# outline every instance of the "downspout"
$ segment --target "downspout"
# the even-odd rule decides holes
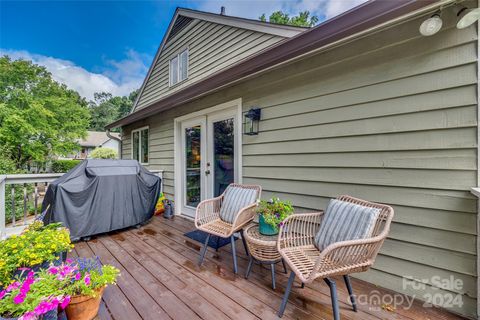
[[[117,151],[118,151],[119,159],[122,159],[122,140],[112,135],[111,134],[110,129],[107,129],[106,132],[108,138],[115,140],[119,142],[119,147]]]

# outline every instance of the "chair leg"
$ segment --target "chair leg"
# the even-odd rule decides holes
[[[217,240],[216,241],[216,252],[220,251],[219,250],[219,245],[220,237],[218,236],[216,236]]]
[[[274,290],[276,289],[275,276],[275,263],[271,263],[273,264],[270,264],[271,269],[272,285],[272,289]]]
[[[302,282],[301,287],[302,289],[305,288],[305,283]]]
[[[210,234],[207,234],[207,237],[205,241],[204,246],[201,251],[198,264],[200,266],[202,265],[204,258],[205,255],[207,250],[208,244],[210,238]]]
[[[247,280],[249,276],[252,268],[253,263],[253,259],[250,255],[249,260],[249,262],[246,273],[245,277]]]
[[[249,252],[248,249],[244,235],[243,228],[242,230],[241,228],[240,233],[242,240],[246,255],[249,256]]]
[[[280,308],[277,314],[280,317],[282,317],[287,304],[289,295],[295,278],[295,273],[292,271],[289,278],[288,282],[282,301]]]
[[[282,258],[281,262],[282,260],[282,264],[284,269],[284,273],[287,274],[288,273],[287,270],[286,265],[284,260]]]
[[[352,307],[355,312],[357,312],[357,307],[354,293],[353,292],[353,291],[350,280],[349,275],[343,275],[344,280],[349,294],[350,300],[352,304]]]
[[[337,294],[336,285],[335,281],[331,280],[327,278],[324,278],[324,280],[327,284],[329,286],[331,295],[332,305],[334,320],[340,320],[340,315],[339,310],[338,299]]]
[[[232,250],[233,264],[234,272],[236,275],[238,271],[237,266],[236,248],[235,245],[235,238],[233,234],[232,234],[230,238],[231,240]]]

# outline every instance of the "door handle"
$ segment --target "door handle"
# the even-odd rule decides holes
[[[206,170],[205,173],[207,175],[211,174],[210,173],[210,170]]]

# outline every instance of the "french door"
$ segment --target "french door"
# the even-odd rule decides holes
[[[238,181],[238,165],[239,161],[237,129],[237,115],[235,110],[229,110],[205,115],[182,121],[181,125],[182,189],[182,213],[194,217],[196,207],[202,200],[220,195],[230,183]]]

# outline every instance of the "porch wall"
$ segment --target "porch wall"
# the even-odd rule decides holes
[[[290,65],[124,128],[123,158],[131,156],[130,130],[147,124],[151,126],[150,147],[150,169],[165,169],[165,191],[171,198],[174,192],[173,175],[173,121],[175,117],[237,98],[242,98],[244,111],[255,105],[263,109],[259,136],[243,136],[243,182],[263,185],[263,198],[275,196],[292,200],[300,212],[324,208],[330,198],[345,194],[389,204],[395,208],[395,221],[373,269],[356,277],[423,299],[428,295],[458,293],[463,296],[463,306],[451,306],[451,310],[473,317],[476,313],[476,236],[477,202],[468,189],[477,185],[477,36],[475,26],[461,31],[455,28],[452,12],[448,10],[442,17],[447,27],[434,37],[421,37],[418,32],[420,18]],[[448,279],[451,275],[463,281],[463,289],[441,290],[432,281],[433,275]],[[417,290],[403,284],[403,278],[409,276],[426,283],[425,288]]]

